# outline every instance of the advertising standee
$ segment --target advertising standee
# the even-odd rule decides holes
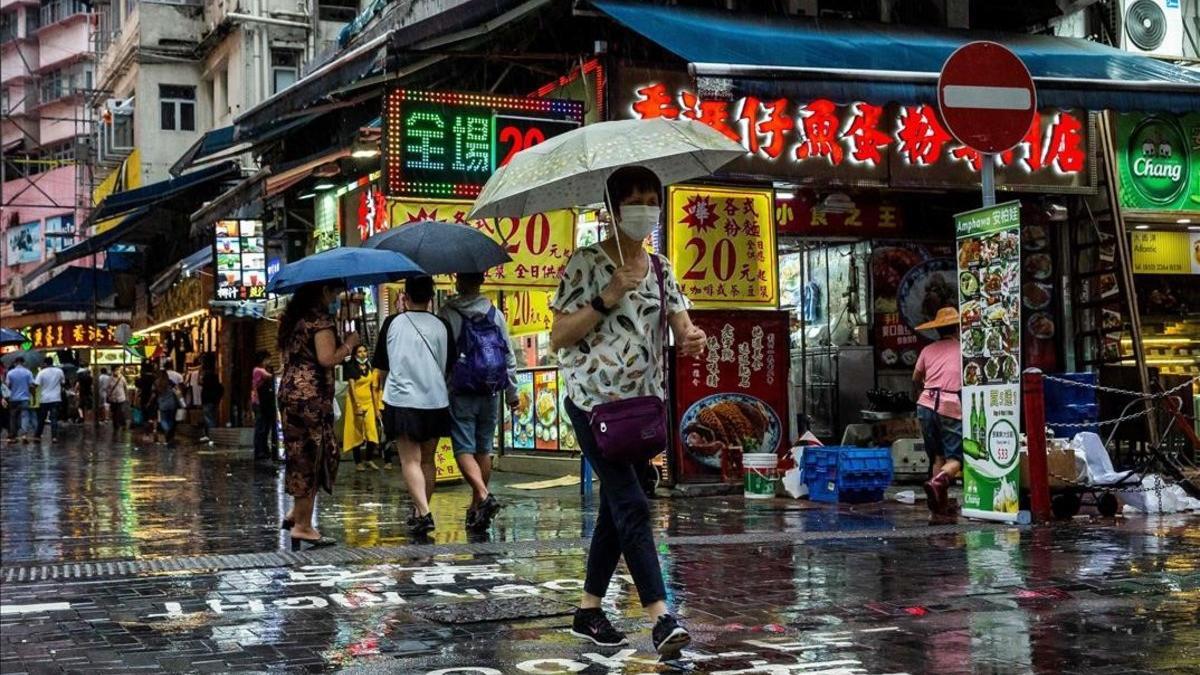
[[[1020,335],[1020,202],[1013,201],[956,215],[962,367],[962,422],[964,455],[963,492],[963,514],[969,517],[1013,522],[1017,520],[1019,487],[1021,342]]]

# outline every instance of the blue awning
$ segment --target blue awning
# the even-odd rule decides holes
[[[188,149],[171,167],[170,174],[177,176],[192,166],[219,161],[246,152],[252,151],[258,147],[283,137],[306,125],[319,115],[304,115],[282,123],[273,122],[257,129],[240,129],[234,125],[223,127],[207,132]]]
[[[142,207],[146,207],[175,198],[185,192],[239,175],[240,169],[235,162],[225,162],[178,177],[110,195],[90,214],[87,225],[113,218]]]
[[[99,234],[90,237],[77,244],[58,252],[29,273],[25,278],[34,278],[51,269],[85,257],[105,252],[111,247],[119,243],[128,237],[147,220],[150,213],[150,207],[143,207],[127,214],[119,223]]]
[[[1024,61],[1035,81],[1039,106],[1093,110],[1193,112],[1200,109],[1200,73],[1086,40],[1036,35],[938,29],[827,20],[801,20],[632,3],[618,0],[594,0],[595,6],[625,26],[689,62],[696,75],[734,78],[734,89],[793,97],[826,98],[843,103],[860,100],[909,104],[936,102],[936,81],[942,65],[955,49],[974,40],[991,40],[1008,46]]]
[[[14,301],[14,310],[22,312],[85,311],[91,310],[94,298],[98,304],[103,304],[114,295],[114,273],[103,270],[95,270],[85,267],[67,267],[54,277]]]

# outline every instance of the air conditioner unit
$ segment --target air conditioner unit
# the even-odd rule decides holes
[[[1117,31],[1121,38],[1121,45],[1124,50],[1144,55],[1171,58],[1182,58],[1184,54],[1184,21],[1181,6],[1183,0],[1123,0],[1120,4],[1121,13],[1117,20]]]

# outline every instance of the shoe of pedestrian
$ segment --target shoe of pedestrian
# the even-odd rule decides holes
[[[948,499],[949,477],[944,473],[940,473],[927,481],[923,485],[927,499],[927,505],[932,514],[939,515],[945,513]]]
[[[366,463],[369,468],[375,471],[381,470],[379,466],[375,461],[371,460]]]
[[[588,640],[599,646],[612,647],[625,645],[628,641],[626,635],[615,629],[601,608],[576,608],[570,633],[577,637]]]
[[[203,436],[198,439],[199,444],[200,443],[206,443],[210,442],[210,438],[206,436]]]
[[[477,516],[476,523],[484,527],[489,526],[492,520],[502,507],[494,495],[490,495],[476,507]]]
[[[356,464],[355,467],[355,472],[364,472],[366,471],[366,467],[364,465],[360,464]]]
[[[391,462],[387,462],[384,466],[385,470],[391,470],[393,469],[393,465]]]
[[[478,512],[475,506],[467,507],[464,521],[465,525],[468,529],[473,529],[477,526]]]
[[[435,523],[431,512],[422,516],[416,517],[410,528],[410,533],[414,536],[420,536],[432,532],[435,528]]]
[[[323,536],[318,539],[310,539],[290,536],[291,551],[297,551],[328,547],[336,545],[336,540]]]
[[[691,637],[687,630],[670,614],[661,615],[652,630],[652,642],[662,661],[672,661],[679,658],[683,649],[690,643]]]

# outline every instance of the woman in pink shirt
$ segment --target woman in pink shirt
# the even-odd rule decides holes
[[[943,307],[933,320],[917,326],[917,330],[937,330],[941,339],[925,347],[919,355],[913,376],[914,389],[920,392],[917,404],[917,413],[920,421],[926,452],[930,457],[932,478],[924,484],[930,510],[935,514],[945,514],[948,509],[948,488],[961,471],[963,456],[961,409],[962,365],[959,337],[959,317],[956,308]]]

